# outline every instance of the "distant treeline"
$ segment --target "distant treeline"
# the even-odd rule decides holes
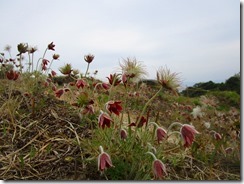
[[[196,83],[192,87],[188,87],[180,93],[182,94],[182,95],[190,97],[197,97],[203,95],[204,95],[209,91],[233,91],[240,95],[240,71],[239,73],[232,76],[224,82],[220,83],[215,83],[212,81]]]

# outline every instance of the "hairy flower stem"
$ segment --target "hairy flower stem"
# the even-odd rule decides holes
[[[34,53],[32,53],[32,60],[31,61],[32,69],[31,73],[33,73],[33,69],[34,65],[33,60],[34,62]]]
[[[48,46],[44,52],[43,57],[38,59],[36,67],[36,72],[38,69],[38,65],[40,60],[43,59],[44,59],[45,56],[48,49]]]
[[[49,67],[46,71],[46,73],[47,75],[50,69],[54,59],[52,59],[50,63]]]
[[[168,128],[168,133],[170,131],[173,126],[178,125],[179,125],[181,128],[182,124],[178,122],[175,122],[171,124]]]
[[[156,156],[151,152],[146,152],[146,154],[149,154],[153,156],[154,160],[157,160]]]
[[[20,52],[19,60],[20,72],[21,74],[22,72],[22,61],[21,63],[22,58],[22,54]]]
[[[31,64],[31,60],[30,53],[28,53],[29,62],[28,63],[28,72],[30,72]]]
[[[147,107],[157,96],[161,91],[163,88],[162,86],[158,91],[159,92],[155,93],[153,97],[150,97],[152,98],[148,100],[143,109],[136,123],[137,126],[140,121],[142,117],[145,112]]]
[[[88,63],[87,68],[85,74],[84,78],[85,76],[85,79],[88,72],[90,64],[91,63]]]

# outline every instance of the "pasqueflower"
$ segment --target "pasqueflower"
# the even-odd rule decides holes
[[[118,117],[120,115],[118,114],[122,111],[121,102],[122,101],[108,101],[105,105],[105,107],[107,110],[108,111],[111,113],[115,113]]]
[[[102,111],[101,112],[101,113],[98,118],[98,123],[100,128],[101,126],[103,130],[104,129],[106,125],[109,129],[110,127],[110,126],[113,121],[110,116],[106,113]]]
[[[163,179],[164,176],[167,176],[167,172],[166,168],[164,164],[161,160],[157,159],[155,155],[151,152],[146,152],[149,154],[153,156],[154,160],[152,164],[152,168],[155,180],[156,179]]]
[[[180,132],[184,142],[184,147],[188,147],[191,146],[192,142],[193,143],[195,136],[195,134],[199,134],[199,132],[194,128],[196,127],[186,124],[182,125],[182,126],[180,130]]]
[[[6,73],[6,77],[10,80],[14,80],[14,81],[18,79],[19,75],[19,72],[18,72],[11,70],[7,72]]]
[[[120,80],[118,74],[114,73],[113,75],[111,74],[110,73],[110,77],[105,77],[108,78],[110,84],[116,86],[122,81]]]
[[[93,60],[95,56],[91,54],[86,55],[84,56],[84,60],[88,63],[91,63]]]
[[[156,132],[158,143],[167,137],[167,131],[161,127],[157,127]]]
[[[49,45],[48,43],[48,49],[51,50],[55,51],[54,47],[56,46],[53,44],[53,43],[52,41]]]
[[[120,132],[120,137],[123,141],[124,140],[127,138],[127,131],[125,129],[121,129]]]
[[[178,75],[178,73],[171,73],[171,72],[167,67],[163,68],[161,66],[157,72],[157,80],[162,86],[162,87],[175,93],[177,92],[179,87],[180,87],[180,79]]]
[[[78,88],[82,87],[83,89],[85,85],[86,87],[86,81],[82,79],[78,79],[76,83],[76,87]]]
[[[149,125],[152,124],[156,126],[156,134],[158,143],[164,139],[165,138],[167,138],[167,131],[163,128],[159,126],[158,125],[158,124],[154,122],[150,122]]]
[[[55,93],[56,97],[60,98],[63,94],[64,93],[64,89],[59,89],[55,91]]]
[[[114,167],[112,163],[111,159],[108,153],[104,152],[103,147],[101,146],[99,146],[99,148],[101,152],[98,157],[98,170],[101,170],[99,171],[104,172],[105,169],[112,167]]]

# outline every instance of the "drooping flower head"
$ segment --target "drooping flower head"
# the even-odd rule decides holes
[[[11,70],[7,72],[6,73],[6,77],[10,80],[14,80],[14,81],[18,79],[19,75],[19,72]]]
[[[125,129],[121,129],[120,132],[120,137],[123,141],[124,140],[127,138],[127,131]]]
[[[111,125],[111,124],[113,121],[110,116],[106,113],[102,111],[101,112],[101,113],[98,118],[98,123],[100,128],[101,126],[103,130],[104,129],[106,125],[109,129]]]
[[[176,73],[171,73],[171,72],[166,66],[165,68],[161,67],[157,72],[157,80],[162,86],[164,88],[175,93],[177,93],[178,90],[180,86],[180,79],[178,75],[180,74]]]
[[[55,93],[56,97],[60,98],[63,94],[64,93],[64,89],[59,89],[55,91]]]
[[[167,131],[161,127],[157,127],[156,132],[158,143],[164,139],[167,138]]]
[[[118,117],[121,111],[122,111],[121,102],[122,101],[108,101],[105,105],[105,107],[107,110],[108,111],[111,113],[113,113],[117,115]]]
[[[184,147],[188,147],[191,146],[195,138],[195,134],[199,134],[199,133],[195,128],[194,126],[186,124],[184,124],[183,126],[182,124],[182,128],[181,126],[180,132],[184,142]]]
[[[153,122],[150,122],[149,125],[152,124],[156,126],[156,134],[158,143],[160,143],[161,140],[162,142],[162,140],[167,138],[167,132],[164,128],[160,127],[157,123]]]
[[[149,154],[153,156],[154,160],[152,164],[152,169],[154,176],[155,179],[163,179],[164,176],[167,176],[167,172],[166,167],[162,161],[156,158],[156,156],[151,152],[147,152],[147,154]]]
[[[86,81],[83,79],[78,79],[76,83],[76,86],[79,90],[80,87],[83,88],[87,85]]]
[[[211,130],[210,133],[212,133],[215,140],[217,140],[217,141],[222,139],[221,133],[220,135],[218,132],[217,132],[213,130]]]
[[[113,165],[109,154],[105,152],[104,151],[102,146],[99,146],[99,148],[101,152],[98,157],[98,170],[102,172],[104,172],[107,168],[114,167]]]

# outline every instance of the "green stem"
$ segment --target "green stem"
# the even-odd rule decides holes
[[[43,59],[44,59],[45,56],[48,49],[48,46],[44,52],[43,57],[38,59],[36,67],[36,72],[38,69],[38,65],[40,60]]]
[[[46,74],[48,74],[48,72],[50,69],[54,59],[52,59],[50,63],[49,67],[46,71]]]
[[[150,99],[148,100],[143,109],[136,123],[136,125],[139,123],[142,117],[145,112],[147,107],[157,96],[161,91],[163,88],[164,87],[161,87],[158,92],[154,94],[154,96]]]
[[[180,135],[182,134],[178,131],[175,131],[171,132],[170,135],[169,133],[167,137],[168,139],[171,135],[175,134],[179,134]]]
[[[153,156],[154,160],[157,160],[156,156],[151,152],[146,152],[146,154],[149,154]]]
[[[168,128],[168,133],[174,125],[177,125],[182,126],[182,123],[176,122],[172,123]]]
[[[84,78],[85,76],[85,79],[88,72],[90,64],[91,63],[88,63],[87,68],[85,74]]]
[[[32,53],[32,62],[31,60],[32,66],[32,72],[33,74],[34,62],[34,53]]]
[[[20,54],[19,62],[20,68],[20,73],[22,73],[22,62],[21,64],[22,56],[21,58],[22,54]]]

